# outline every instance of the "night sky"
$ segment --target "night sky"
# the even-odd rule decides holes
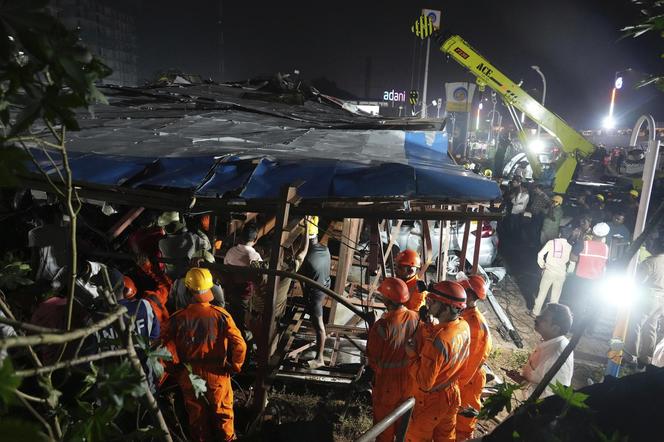
[[[139,20],[140,70],[142,79],[161,68],[175,68],[226,81],[299,69],[305,80],[324,78],[359,98],[380,100],[385,90],[407,91],[422,85],[423,45],[410,34],[410,25],[423,7],[443,10],[442,26],[460,35],[497,67],[516,82],[523,79],[525,88],[538,100],[541,94],[541,78],[529,66],[538,64],[548,79],[546,106],[579,129],[597,128],[607,111],[615,71],[631,67],[634,71],[625,75],[625,87],[619,92],[615,112],[619,127],[631,126],[640,113],[651,112],[658,121],[664,121],[664,94],[650,87],[634,91],[633,86],[646,73],[664,73],[664,64],[659,57],[664,41],[657,36],[635,39],[621,39],[620,29],[638,20],[638,8],[627,0],[531,0],[416,2],[406,0],[386,2],[357,0],[268,2],[192,0],[188,2],[163,0],[158,3],[144,0]],[[443,96],[443,83],[447,81],[474,81],[473,77],[432,47],[429,83],[429,98]],[[366,78],[368,57],[371,63],[368,97]],[[219,43],[221,30],[223,34],[223,59]]]

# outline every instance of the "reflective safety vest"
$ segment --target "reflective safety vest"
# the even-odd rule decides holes
[[[594,280],[600,278],[604,273],[609,254],[609,249],[607,245],[599,241],[591,241],[585,240],[583,250],[579,255],[579,259],[576,268],[576,275],[581,278]]]

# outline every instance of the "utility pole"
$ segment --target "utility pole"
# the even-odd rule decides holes
[[[541,77],[543,84],[543,88],[542,100],[541,102],[543,108],[545,104],[546,92],[546,79],[543,73],[538,66],[534,65],[530,67],[537,72]],[[541,125],[538,124],[537,133],[537,139],[540,139]]]
[[[427,98],[428,76],[429,61],[430,51],[430,37],[427,41],[424,76],[423,87],[422,105],[421,118],[423,119],[427,118]]]
[[[430,43],[431,39],[427,39],[427,44],[425,62],[424,78],[423,87],[422,99],[423,107],[421,111],[421,118],[427,118],[427,102],[428,70],[429,66],[430,48]],[[440,21],[441,11],[436,10],[422,9],[422,15],[428,19],[431,23],[434,29],[439,29],[440,25]]]

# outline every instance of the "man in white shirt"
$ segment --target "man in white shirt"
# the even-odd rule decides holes
[[[538,253],[537,260],[539,267],[544,270],[541,279],[538,292],[532,312],[534,316],[539,316],[540,312],[550,288],[551,292],[550,302],[555,303],[559,301],[566,275],[567,265],[569,261],[572,248],[565,238],[557,238],[548,241]]]
[[[541,335],[542,340],[531,354],[528,361],[522,368],[520,373],[513,371],[507,373],[509,377],[518,382],[524,383],[526,396],[530,395],[561,354],[569,342],[565,335],[569,332],[572,324],[572,315],[570,309],[562,304],[549,303],[535,321],[535,330]],[[571,353],[565,362],[554,376],[549,384],[540,397],[544,398],[553,395],[550,385],[554,385],[558,382],[566,386],[571,386],[574,364],[573,353]]]
[[[226,296],[225,300],[228,305],[226,308],[233,318],[246,340],[250,340],[246,332],[246,322],[250,307],[250,301],[256,288],[256,281],[248,276],[234,272],[227,272],[222,279]],[[228,250],[224,258],[224,264],[238,266],[249,267],[252,262],[258,262],[262,261],[262,257],[253,247],[257,241],[258,233],[256,227],[250,224],[245,226],[239,237],[238,244]]]

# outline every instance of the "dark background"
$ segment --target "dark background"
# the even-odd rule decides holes
[[[597,128],[607,112],[615,71],[630,67],[635,70],[624,75],[625,85],[619,93],[614,115],[620,127],[631,127],[640,114],[648,112],[664,121],[664,95],[651,86],[636,90],[633,85],[649,73],[664,73],[660,56],[663,40],[655,35],[635,39],[622,37],[620,29],[637,21],[639,8],[628,0],[530,0],[415,2],[407,0],[386,2],[356,0],[267,2],[192,0],[187,2],[167,0],[157,2],[144,0],[139,18],[139,77],[148,78],[158,69],[175,68],[223,81],[234,80],[298,69],[305,80],[329,80],[329,93],[346,91],[359,98],[381,100],[384,90],[408,91],[412,87],[421,91],[425,47],[410,34],[410,26],[422,7],[443,10],[442,27],[460,35],[514,81],[524,80],[523,87],[536,98],[541,97],[541,79],[529,66],[538,64],[548,79],[546,106],[580,129]],[[447,81],[474,81],[473,77],[432,47],[430,66],[429,99],[443,96],[443,83]],[[367,77],[368,59],[372,67]]]

